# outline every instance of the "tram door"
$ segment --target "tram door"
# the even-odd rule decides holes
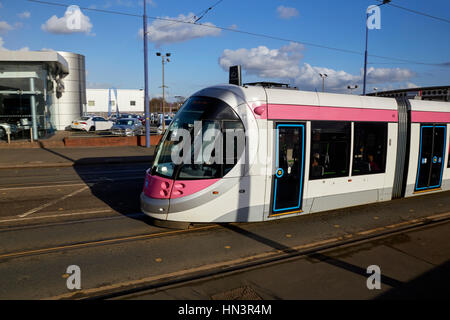
[[[272,212],[271,216],[301,212],[302,208],[302,202],[304,171],[305,133],[305,124],[277,123],[276,128],[275,161],[273,190],[272,205]]]
[[[419,160],[415,191],[422,191],[439,188],[441,186],[445,155],[446,135],[446,126],[442,125],[422,125],[421,128],[420,141]]]

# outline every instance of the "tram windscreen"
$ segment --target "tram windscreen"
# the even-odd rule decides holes
[[[151,173],[168,178],[184,180],[195,179],[206,179],[221,178],[233,168],[243,151],[245,143],[245,136],[243,124],[236,112],[227,104],[221,100],[209,97],[190,97],[178,112],[159,143],[152,168]],[[185,143],[184,148],[180,147]]]

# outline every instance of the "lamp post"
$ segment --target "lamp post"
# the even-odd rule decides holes
[[[367,23],[369,16],[369,15],[366,9],[366,18],[365,22],[366,28],[365,50],[364,66],[363,85],[363,95],[367,94],[366,93],[366,82],[367,68],[368,44],[368,31],[369,29]],[[382,5],[387,4],[392,1],[390,0],[383,0],[383,3],[375,6],[379,7]]]
[[[319,74],[322,79],[322,92],[324,92],[324,82],[326,77],[328,77],[328,75],[324,73],[322,74],[323,73],[319,73]]]
[[[143,35],[144,43],[144,78],[145,84],[144,91],[144,104],[145,116],[146,136],[146,148],[150,148],[150,123],[149,106],[148,83],[148,60],[147,37],[147,24],[146,5],[146,1],[144,0],[143,5],[144,9],[143,20],[143,31],[144,37]]]
[[[373,89],[375,93],[375,96],[377,96],[377,92],[378,88],[376,87],[373,88]]]
[[[350,91],[352,95],[352,90],[358,88],[358,85],[351,86],[349,84],[347,88],[350,90]]]
[[[163,55],[159,52],[157,52],[156,55],[162,57],[162,82],[163,96],[162,105],[163,111],[162,109],[163,115],[163,120],[162,127],[164,133],[165,131],[165,94],[164,75],[164,67],[165,63],[170,62],[169,56],[170,58],[171,54],[172,53],[166,53]]]

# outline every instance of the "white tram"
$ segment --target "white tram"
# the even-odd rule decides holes
[[[340,208],[390,200],[394,198],[418,196],[422,194],[450,190],[449,134],[450,128],[450,102],[440,102],[312,92],[257,86],[220,85],[203,89],[189,98],[179,111],[158,145],[153,165],[147,172],[140,206],[145,214],[160,220],[192,222],[236,222],[263,221]],[[203,126],[223,133],[221,147],[223,152],[212,151],[224,161],[174,163],[172,157],[177,131],[184,127],[193,136],[193,129],[200,120]],[[230,152],[225,152],[226,139],[240,140],[224,133],[244,132],[243,148],[236,147]],[[203,141],[203,146],[211,142]]]

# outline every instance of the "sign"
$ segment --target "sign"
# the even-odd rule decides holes
[[[242,86],[241,67],[240,65],[235,65],[237,66],[231,66],[229,70],[229,84],[233,84],[235,85]]]

